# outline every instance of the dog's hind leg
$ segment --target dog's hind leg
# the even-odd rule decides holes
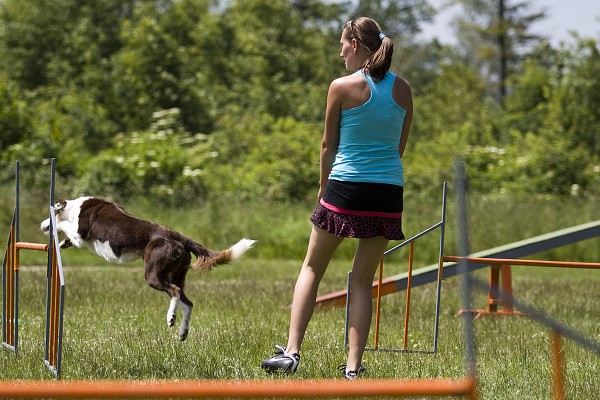
[[[187,337],[192,305],[183,293],[183,285],[190,261],[191,256],[185,249],[181,243],[167,240],[163,238],[159,238],[152,241],[146,246],[144,259],[145,263],[145,276],[148,283],[151,287],[164,292],[168,294],[170,298],[169,308],[167,314],[167,326],[172,327],[176,320],[176,314],[177,308],[181,305],[183,312],[183,317],[182,326],[179,331],[179,336],[182,341]]]
[[[189,331],[189,324],[191,317],[193,307],[193,303],[189,300],[182,290],[180,298],[180,303],[183,314],[181,324],[179,330],[179,338],[182,342],[187,338]]]
[[[167,324],[170,328],[173,326],[176,320],[176,312],[180,301],[181,293],[181,289],[177,286],[169,282],[165,279],[157,274],[152,267],[152,266],[147,263],[146,265],[145,276],[147,282],[150,287],[166,293],[170,299],[170,303],[167,315]]]
[[[189,326],[193,307],[193,303],[189,300],[184,292],[185,280],[189,267],[189,260],[187,257],[183,257],[182,263],[178,268],[174,268],[172,276],[171,276],[173,284],[180,288],[181,290],[179,298],[179,306],[181,306],[182,312],[182,318],[179,330],[179,338],[182,342],[187,338],[189,331]]]
[[[169,308],[167,314],[167,323],[168,327],[172,327],[176,321],[176,315],[177,309],[180,299],[177,297],[171,297],[170,299],[170,303]]]
[[[147,283],[153,288],[165,292],[170,299],[170,302],[167,314],[167,323],[168,327],[172,327],[176,321],[176,314],[178,306],[180,305],[181,289],[178,287],[165,281],[161,281],[156,275],[150,275],[146,277]]]

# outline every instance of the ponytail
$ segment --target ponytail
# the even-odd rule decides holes
[[[365,50],[369,56],[362,68],[376,81],[382,80],[391,66],[393,51],[393,41],[383,33],[378,23],[372,19],[367,17],[360,17],[350,21],[345,25],[349,30],[350,38],[354,38]]]
[[[390,69],[392,60],[393,48],[393,41],[382,33],[380,33],[383,37],[380,45],[376,52],[366,61],[364,67],[375,81],[382,80],[385,76],[386,72]]]

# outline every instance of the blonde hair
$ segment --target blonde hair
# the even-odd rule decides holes
[[[382,80],[391,66],[393,50],[393,43],[391,39],[381,32],[381,26],[374,20],[367,17],[360,17],[349,21],[345,24],[344,31],[344,35],[348,40],[355,39],[358,43],[365,51],[369,58],[362,67],[376,81]]]

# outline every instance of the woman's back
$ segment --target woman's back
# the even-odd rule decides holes
[[[385,183],[403,186],[403,169],[399,154],[399,147],[404,119],[407,111],[397,103],[393,95],[397,80],[396,75],[388,72],[382,81],[374,82],[368,74],[359,71],[347,79],[347,83],[344,100],[342,104],[340,124],[340,140],[337,155],[330,175],[330,179],[346,181],[363,182]]]

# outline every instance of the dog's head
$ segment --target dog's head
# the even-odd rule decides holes
[[[53,210],[56,220],[57,223],[61,221],[63,219],[62,217],[64,213],[64,211],[67,205],[67,201],[62,199],[59,199],[55,204],[53,208]],[[41,223],[40,228],[45,234],[48,234],[50,229],[50,218],[48,218]]]

